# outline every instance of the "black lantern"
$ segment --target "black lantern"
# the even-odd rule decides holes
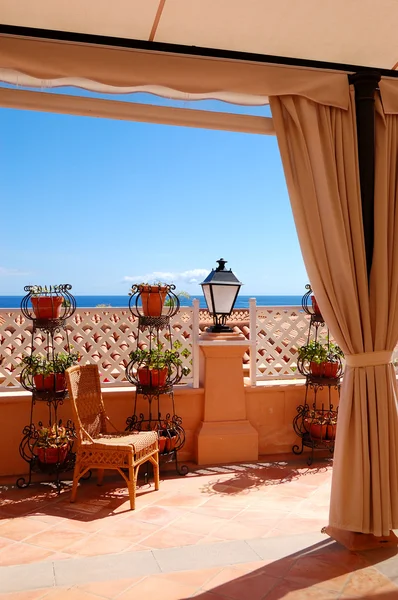
[[[227,261],[221,258],[217,262],[219,266],[209,274],[205,280],[201,284],[208,309],[214,320],[214,325],[206,330],[209,332],[217,333],[226,332],[232,332],[233,330],[225,324],[232,311],[242,283],[236,277],[231,270],[224,269]]]

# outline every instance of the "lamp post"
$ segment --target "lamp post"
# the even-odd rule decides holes
[[[232,332],[233,330],[225,324],[232,311],[242,283],[236,278],[231,269],[225,269],[226,262],[222,257],[217,261],[218,267],[214,270],[213,268],[211,272],[201,284],[208,309],[214,321],[214,325],[206,330],[211,333],[219,333]]]

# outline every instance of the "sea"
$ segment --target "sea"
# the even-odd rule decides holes
[[[235,305],[235,309],[244,309],[249,307],[249,299],[255,297],[258,306],[296,306],[301,305],[302,295],[238,295]],[[121,296],[109,295],[78,295],[75,296],[77,308],[90,308],[103,306],[117,308],[122,308],[128,306],[129,297],[125,295]],[[6,308],[15,309],[20,307],[22,296],[0,296],[0,308]],[[194,298],[199,299],[200,308],[206,308],[204,296],[198,295],[187,298],[180,298],[180,302],[181,306],[191,306]]]

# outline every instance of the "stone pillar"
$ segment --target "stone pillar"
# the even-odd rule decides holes
[[[243,355],[249,344],[244,337],[233,334],[202,334],[200,341],[203,380],[202,384],[205,390],[204,411],[204,417],[195,435],[196,449],[196,458],[198,465],[219,464],[234,462],[258,460],[258,433],[247,419],[242,363]]]

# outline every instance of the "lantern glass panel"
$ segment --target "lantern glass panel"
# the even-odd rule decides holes
[[[232,309],[238,287],[233,285],[212,285],[213,292],[214,304],[214,312],[218,314],[229,314]]]
[[[212,300],[210,285],[202,285],[202,287],[206,303],[210,314],[214,314],[214,308]]]

